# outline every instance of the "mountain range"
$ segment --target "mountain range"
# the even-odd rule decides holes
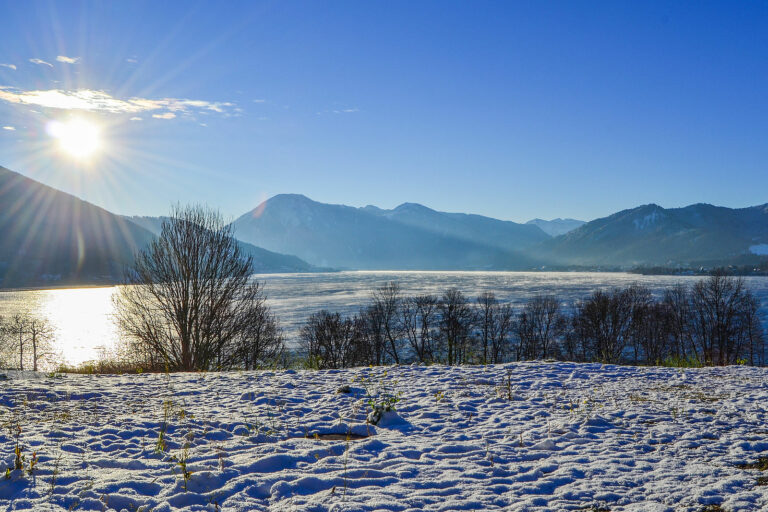
[[[301,195],[281,194],[269,199],[234,221],[235,233],[239,239],[272,250],[296,255],[315,265],[352,269],[420,269],[425,270],[526,268],[534,263],[529,257],[517,251],[547,240],[549,236],[536,227],[474,215],[438,212],[417,204],[406,203],[392,210],[384,210],[371,206],[361,208],[320,203]]]
[[[415,203],[404,203],[394,209],[382,209],[375,206],[356,207],[321,203],[297,194],[278,194],[233,221],[233,229],[244,251],[254,257],[257,272],[312,272],[328,267],[338,269],[467,270],[511,270],[593,268],[627,269],[638,266],[666,266],[679,267],[751,262],[768,256],[768,205],[734,209],[702,204],[666,209],[651,203],[588,222],[571,219],[533,220],[523,224],[470,214],[440,212]],[[0,166],[0,287],[116,282],[134,255],[159,233],[163,217],[122,217]]]

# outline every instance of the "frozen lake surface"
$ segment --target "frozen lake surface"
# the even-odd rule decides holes
[[[309,314],[324,308],[345,313],[355,312],[368,301],[372,290],[390,281],[398,281],[406,294],[429,293],[440,294],[448,288],[456,287],[472,298],[485,291],[493,291],[500,300],[520,305],[536,294],[554,294],[568,305],[596,290],[642,283],[657,291],[679,282],[691,284],[702,278],[683,276],[646,276],[622,273],[533,272],[473,272],[360,271],[352,272],[297,274],[263,274],[255,277],[264,282],[269,302],[284,329],[289,345],[295,339],[298,329]],[[63,356],[71,363],[77,363],[97,357],[100,347],[113,347],[119,336],[112,322],[112,297],[115,287],[0,292],[0,315],[6,315],[17,310],[26,310],[49,319],[57,329],[58,344]],[[768,311],[768,277],[747,277],[746,282],[762,301],[764,312]]]

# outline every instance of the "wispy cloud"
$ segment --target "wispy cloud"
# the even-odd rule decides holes
[[[320,116],[328,114],[348,114],[360,112],[359,108],[345,108],[343,109],[324,110],[316,112],[316,115]]]
[[[267,101],[264,99],[254,99],[253,102],[256,103],[263,103]]]
[[[159,111],[153,117],[164,119],[173,119],[179,114],[186,114],[191,115],[197,112],[211,112],[229,115],[232,112],[238,112],[234,104],[229,102],[212,102],[200,100],[169,98],[155,99],[136,97],[122,99],[115,97],[104,91],[86,89],[70,90],[58,89],[25,91],[17,88],[0,86],[0,101],[16,104],[68,110],[80,110],[119,114],[138,114],[142,112],[148,112]]]
[[[126,62],[134,64],[138,62],[138,60],[134,58],[128,58],[127,57]]]
[[[11,126],[2,126],[3,130],[11,131],[15,131],[16,130],[15,127]]]
[[[130,118],[130,121],[142,121],[143,119],[141,117],[135,116]]]
[[[52,67],[53,67],[53,64],[38,58],[31,58],[33,59],[29,59],[29,62],[40,65],[46,65]]]
[[[15,71],[17,69],[16,65],[12,64],[2,63],[0,63],[0,67],[3,67],[8,68]]]
[[[80,59],[80,57],[69,57],[61,55],[60,55],[55,59],[59,62],[70,64],[74,64],[77,63]]]

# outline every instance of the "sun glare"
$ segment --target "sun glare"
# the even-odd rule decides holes
[[[88,121],[81,119],[73,119],[64,122],[56,121],[51,122],[48,126],[48,132],[53,138],[57,139],[59,148],[64,152],[77,159],[86,159],[94,155],[101,147],[100,129],[94,124]]]

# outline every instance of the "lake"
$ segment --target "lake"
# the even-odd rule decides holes
[[[554,294],[568,304],[597,290],[637,283],[644,284],[657,291],[679,282],[691,284],[702,278],[685,276],[645,276],[621,273],[553,272],[458,272],[392,271],[356,271],[350,272],[299,274],[263,274],[254,277],[264,282],[269,303],[284,329],[289,344],[295,342],[298,330],[309,314],[324,308],[345,313],[354,312],[367,302],[373,289],[390,281],[398,281],[406,294],[429,293],[439,294],[451,287],[456,287],[472,298],[485,291],[493,291],[500,300],[520,305],[536,294]],[[115,287],[0,291],[0,315],[4,316],[20,310],[47,318],[57,329],[57,347],[68,362],[74,364],[96,358],[102,349],[113,347],[119,335],[112,321],[112,297]],[[744,280],[761,300],[763,313],[768,314],[768,277],[748,277]]]

